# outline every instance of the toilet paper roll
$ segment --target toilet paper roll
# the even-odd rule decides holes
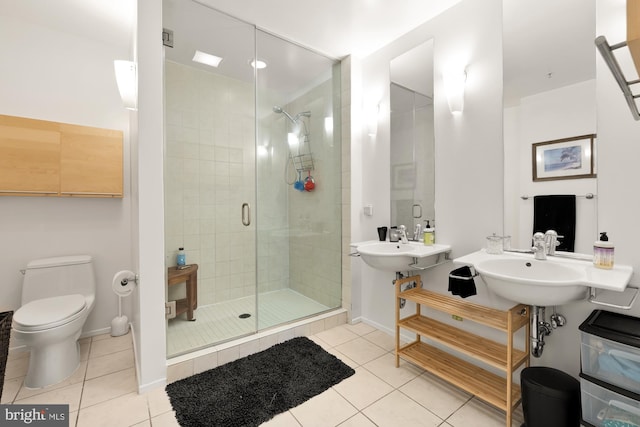
[[[112,284],[112,288],[115,293],[120,296],[126,296],[130,295],[134,288],[136,284],[136,277],[134,273],[127,270],[116,272],[113,278]]]

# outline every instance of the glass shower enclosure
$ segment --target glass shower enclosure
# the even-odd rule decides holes
[[[187,265],[197,264],[197,308],[192,322],[183,313],[167,322],[167,356],[171,357],[228,341],[334,309],[341,306],[341,217],[340,64],[336,61],[285,40],[191,0],[163,0],[163,26],[173,42],[165,44],[165,243],[167,269],[175,267],[178,248],[184,248]],[[176,284],[166,288],[167,302],[183,300],[186,296],[186,285]]]

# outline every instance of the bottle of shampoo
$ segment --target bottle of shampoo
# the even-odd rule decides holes
[[[183,247],[180,247],[176,258],[177,265],[178,267],[182,267],[186,265],[186,256]]]
[[[606,231],[605,232],[600,233],[600,239],[594,243],[594,254],[593,261],[595,267],[605,269],[612,269],[614,264],[614,247],[613,243],[609,241]]]

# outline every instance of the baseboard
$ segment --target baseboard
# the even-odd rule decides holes
[[[362,317],[356,317],[358,318],[353,318],[350,323],[351,324],[353,325],[359,323],[367,323],[363,321]]]
[[[156,389],[160,388],[164,388],[167,384],[166,378],[162,378],[155,381],[151,383],[142,385],[143,384],[138,384],[138,394],[143,394]]]
[[[105,327],[107,328],[102,328],[89,331],[83,331],[80,336],[80,339],[85,338],[106,334],[110,334],[111,332],[111,328],[109,327]]]
[[[395,329],[386,327],[386,326],[376,322],[370,320],[365,318],[360,318],[361,322],[369,325],[375,327],[375,328],[384,332],[392,336],[395,336]]]

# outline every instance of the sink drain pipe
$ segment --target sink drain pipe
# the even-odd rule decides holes
[[[554,305],[553,312],[550,319],[552,323],[546,322],[545,307],[535,305],[531,307],[532,318],[531,316],[531,329],[530,333],[531,347],[531,354],[537,358],[541,356],[545,345],[544,337],[550,335],[553,329],[564,326],[566,322],[566,318],[562,315],[557,313]]]

